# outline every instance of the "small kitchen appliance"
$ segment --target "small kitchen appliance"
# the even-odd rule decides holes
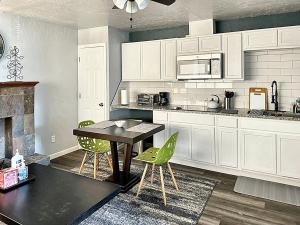
[[[232,109],[232,99],[234,96],[234,92],[226,91],[225,92],[224,107],[227,111],[228,110]]]
[[[178,56],[177,59],[177,79],[180,80],[190,80],[213,79],[221,79],[222,77],[222,53],[211,53],[206,54],[191,55],[183,56]]]
[[[151,103],[151,98],[150,94],[146,94],[143,93],[139,94],[138,93],[137,100],[137,104],[140,105],[150,105]]]
[[[213,96],[211,100],[207,102],[209,103],[208,104],[207,107],[211,109],[216,109],[220,107],[220,100],[218,96],[216,95],[211,95]]]
[[[169,104],[170,94],[169,92],[159,92],[159,105],[162,106],[167,106]]]

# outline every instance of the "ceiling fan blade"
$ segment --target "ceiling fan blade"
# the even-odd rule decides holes
[[[155,2],[169,6],[173,4],[173,2],[174,4],[176,0],[153,0],[151,1]]]

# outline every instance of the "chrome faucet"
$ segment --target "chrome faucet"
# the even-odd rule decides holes
[[[271,86],[272,88],[272,99],[271,103],[274,104],[275,104],[275,111],[277,112],[279,110],[278,107],[279,109],[278,104],[278,88],[277,88],[278,86],[276,81],[273,81]],[[274,93],[274,85],[276,86],[275,91]]]

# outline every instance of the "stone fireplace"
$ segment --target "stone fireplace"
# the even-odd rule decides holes
[[[11,158],[15,153],[17,148],[21,154],[25,156],[33,156],[35,153],[35,139],[34,116],[34,86],[39,82],[0,82],[0,158]]]

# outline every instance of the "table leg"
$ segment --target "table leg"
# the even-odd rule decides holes
[[[119,165],[118,155],[117,142],[110,142],[111,148],[111,153],[113,168],[113,178],[116,180],[118,180],[120,174]]]
[[[124,155],[124,159],[123,170],[125,177],[125,179],[128,179],[130,175],[131,158],[132,149],[132,145],[128,144],[125,145]]]

